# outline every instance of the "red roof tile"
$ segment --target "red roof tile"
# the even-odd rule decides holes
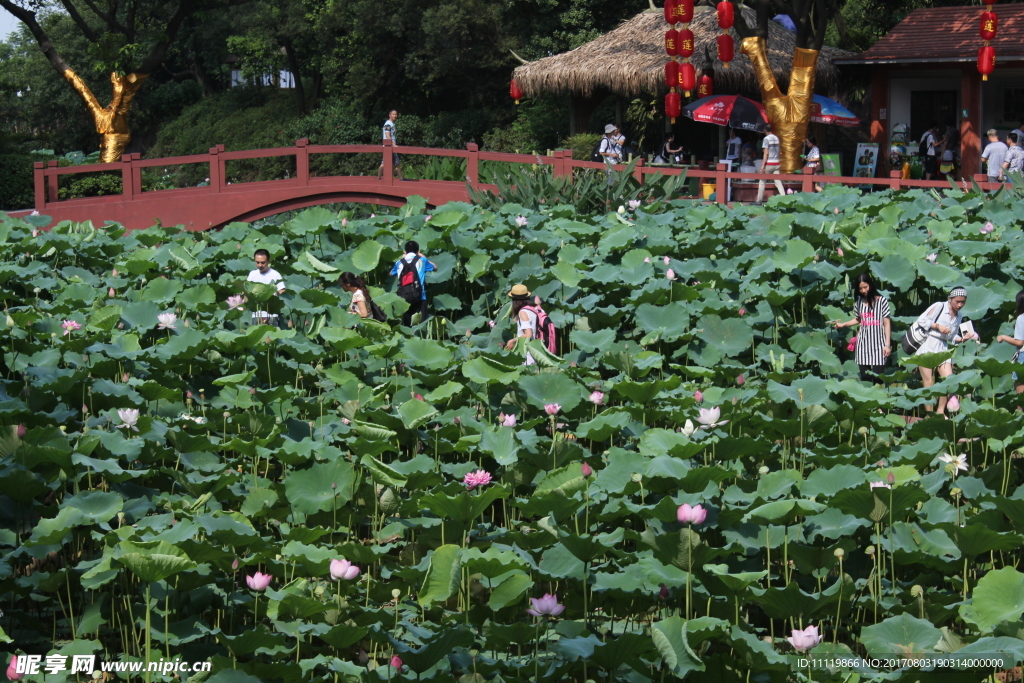
[[[979,35],[980,13],[989,8],[984,5],[916,9],[876,44],[856,58],[844,60],[838,63],[974,62],[983,43]],[[1024,58],[1024,3],[1000,4],[991,7],[998,17],[997,37],[990,43],[995,47],[997,62],[1006,58]]]

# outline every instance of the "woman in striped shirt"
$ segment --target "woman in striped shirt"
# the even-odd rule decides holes
[[[879,294],[875,283],[869,274],[863,273],[856,278],[853,285],[855,290],[854,318],[846,322],[835,322],[836,329],[857,325],[861,325],[856,344],[856,363],[858,364],[862,381],[880,382],[879,376],[891,353],[891,324],[890,305],[887,298]]]

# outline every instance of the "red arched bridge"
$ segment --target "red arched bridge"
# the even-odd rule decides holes
[[[383,146],[377,145],[312,145],[304,138],[293,147],[225,152],[222,145],[210,149],[208,154],[143,160],[139,154],[125,154],[120,162],[62,167],[55,161],[35,163],[35,210],[58,221],[115,221],[132,230],[156,224],[181,225],[192,231],[219,227],[234,221],[250,221],[291,210],[332,202],[352,202],[401,207],[411,196],[422,196],[431,208],[452,201],[469,201],[469,185],[477,189],[496,189],[479,181],[480,161],[551,166],[555,176],[573,175],[575,169],[605,169],[604,163],[572,160],[571,150],[558,150],[547,155],[482,152],[471,142],[465,150]],[[678,167],[646,166],[641,159],[631,172],[641,184],[651,174],[685,174],[706,184],[722,187],[731,182],[732,201],[754,201],[758,180],[768,179],[766,197],[774,193],[773,175],[727,172],[727,165]],[[454,157],[466,160],[466,181],[396,180],[391,152],[399,152],[404,156]],[[950,189],[949,181],[903,181],[895,170],[888,178],[860,178],[803,174],[780,176],[787,186],[797,191],[812,191],[815,182],[888,188],[926,187]],[[376,176],[318,176],[311,173],[310,157],[331,154],[370,154],[382,156],[383,174],[379,181]],[[190,164],[208,165],[209,182],[205,186],[143,191],[142,170]],[[294,177],[275,180],[227,183],[227,162],[273,158],[294,157]],[[60,181],[67,176],[101,172],[121,173],[122,194],[60,200]],[[716,193],[719,204],[727,202],[726,192]],[[982,182],[984,189],[990,189],[990,183]]]

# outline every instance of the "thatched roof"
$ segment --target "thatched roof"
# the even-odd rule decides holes
[[[664,49],[664,33],[669,28],[660,9],[642,12],[610,32],[572,51],[530,62],[517,68],[513,75],[526,96],[571,93],[587,97],[601,90],[625,96],[666,92],[663,67],[668,59]],[[712,58],[716,93],[759,94],[751,61],[739,51],[740,38],[732,29],[736,45],[734,61],[726,69],[717,59],[716,37],[721,34],[714,8],[700,6],[696,8],[690,27],[695,37],[695,50],[691,60],[700,75],[707,66],[707,53]],[[768,56],[780,87],[787,88],[796,36],[774,21],[769,21]],[[817,61],[817,80],[820,90],[836,82],[837,72],[833,60],[852,57],[855,53],[824,46]],[[743,7],[744,17],[749,25],[756,24],[755,11]]]

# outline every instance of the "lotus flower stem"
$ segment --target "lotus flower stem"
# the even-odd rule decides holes
[[[534,683],[539,683],[539,655],[538,651],[539,647],[539,632],[540,618],[537,618],[535,622],[535,637],[534,641],[535,645],[534,658]]]
[[[151,683],[151,674],[150,667],[151,653],[150,649],[151,627],[151,607],[150,603],[151,593],[151,583],[146,581],[145,602],[145,639],[144,643],[145,651],[146,673],[146,683]]]

